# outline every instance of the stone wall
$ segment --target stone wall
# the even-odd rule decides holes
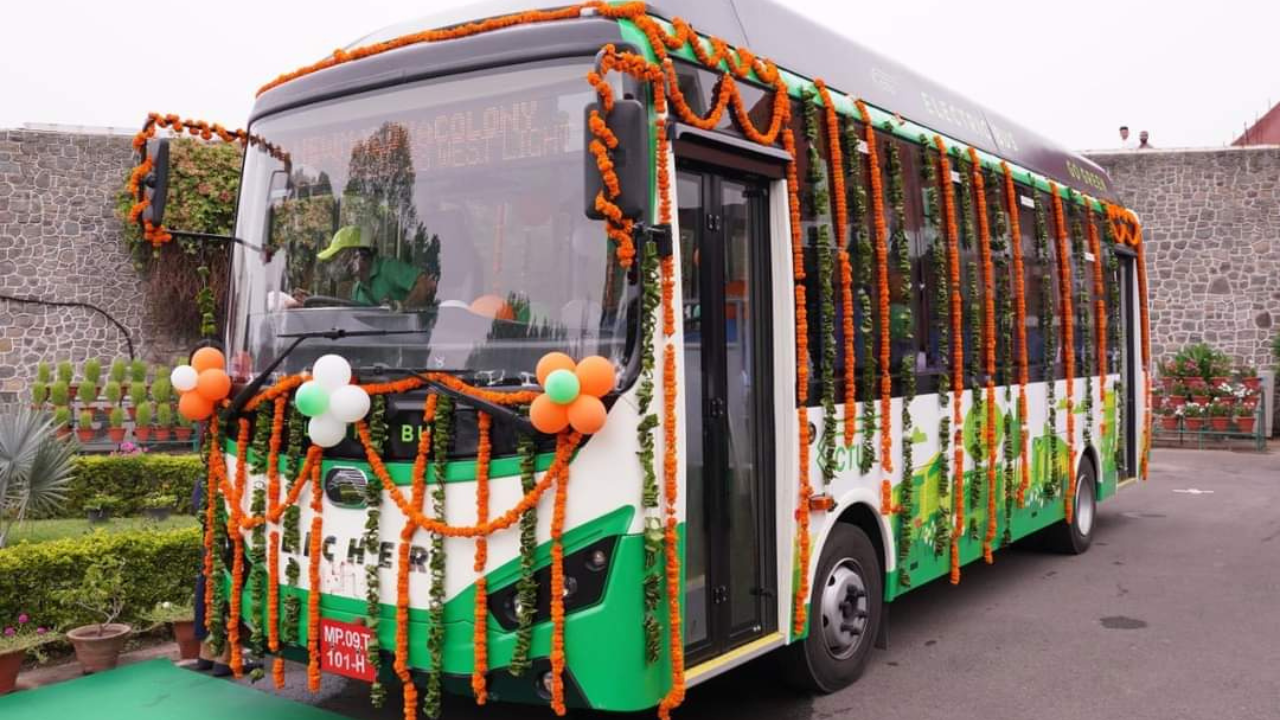
[[[1121,198],[1142,217],[1150,282],[1150,311],[1153,357],[1161,361],[1186,344],[1203,340],[1235,357],[1237,361],[1264,369],[1275,366],[1270,344],[1280,329],[1280,146],[1202,150],[1146,151],[1091,154],[1091,158],[1107,169]],[[1280,418],[1280,409],[1273,394],[1271,406]]]
[[[0,295],[91,304],[110,314],[128,329],[139,357],[163,363],[192,345],[190,339],[176,338],[159,330],[149,316],[143,281],[133,267],[121,239],[121,226],[114,214],[114,200],[132,163],[129,137],[28,131],[0,130]],[[91,354],[107,360],[127,354],[122,332],[99,313],[76,307],[52,307],[0,299],[0,406],[25,396],[38,362],[70,360],[78,364]]]

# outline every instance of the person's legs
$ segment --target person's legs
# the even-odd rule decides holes
[[[199,657],[194,666],[198,671],[207,671],[213,668],[213,656],[206,641],[208,634],[205,624],[206,609],[204,600],[206,583],[203,573],[198,573],[194,586],[194,637],[201,642]]]

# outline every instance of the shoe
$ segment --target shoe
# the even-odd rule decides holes
[[[212,669],[214,665],[213,661],[205,658],[199,658],[192,667],[197,671],[206,672]]]
[[[232,675],[232,671],[229,665],[222,663],[215,662],[212,666],[212,677],[228,677]]]

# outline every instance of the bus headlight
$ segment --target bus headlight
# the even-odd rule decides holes
[[[602,599],[608,576],[608,569],[617,545],[617,536],[610,536],[599,540],[586,547],[564,557],[564,606],[566,614],[594,605]],[[488,599],[489,610],[503,630],[510,632],[518,628],[521,610],[517,580],[490,592]],[[537,624],[550,619],[550,564],[537,568],[533,576],[537,586],[536,603],[533,614],[533,622]]]

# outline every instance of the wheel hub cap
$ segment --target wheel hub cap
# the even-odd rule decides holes
[[[1075,513],[1077,517],[1077,526],[1081,535],[1086,537],[1090,535],[1094,518],[1095,509],[1092,500],[1093,486],[1091,480],[1079,484],[1077,492]]]
[[[865,584],[852,560],[846,559],[836,564],[826,579],[821,600],[821,618],[823,637],[828,650],[836,659],[846,659],[854,654],[867,630],[869,610],[869,600]]]

